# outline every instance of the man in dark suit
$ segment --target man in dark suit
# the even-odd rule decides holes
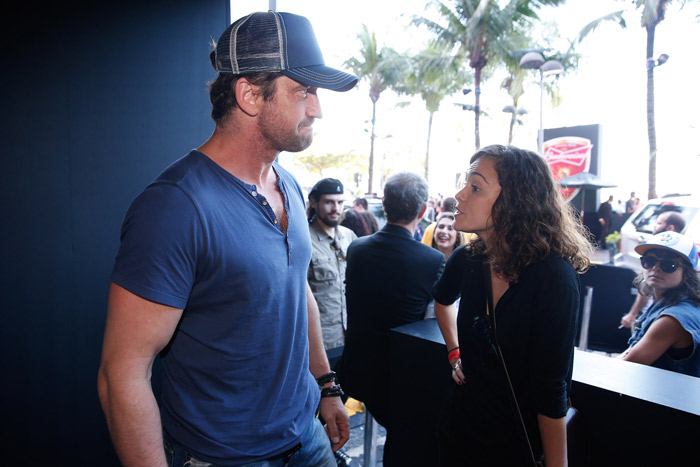
[[[599,246],[604,249],[608,248],[607,247],[606,240],[607,235],[610,233],[611,229],[613,212],[612,207],[613,196],[610,196],[607,201],[600,204],[599,208],[597,213],[599,222],[601,226],[600,236],[599,241]]]
[[[346,288],[348,321],[345,346],[340,372],[341,385],[348,395],[363,402],[375,419],[389,431],[391,416],[390,403],[392,396],[389,333],[392,328],[422,320],[431,298],[431,289],[443,272],[445,260],[442,253],[414,239],[413,234],[426,209],[428,197],[428,185],[423,177],[410,173],[399,173],[390,177],[385,184],[383,203],[387,224],[377,233],[357,239],[349,246],[347,255]]]

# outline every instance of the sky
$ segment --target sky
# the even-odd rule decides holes
[[[626,9],[627,28],[623,29],[614,23],[605,23],[576,48],[582,56],[577,72],[559,76],[558,81],[562,103],[554,109],[545,94],[543,110],[544,128],[599,124],[602,132],[600,177],[618,187],[599,190],[600,197],[626,200],[632,190],[644,201],[648,196],[648,144],[646,114],[646,32],[640,25],[640,13],[632,8],[632,1],[600,0],[568,0],[564,6],[540,10],[540,18],[555,25],[563,39],[571,39],[590,21],[616,10]],[[697,46],[700,42],[700,1],[680,9],[672,1],[664,21],[656,28],[655,57],[664,52],[671,58],[654,71],[657,144],[657,194],[680,193],[698,193],[697,177],[700,172],[700,94],[697,90],[700,64]],[[343,69],[343,62],[359,52],[360,42],[356,37],[365,23],[376,35],[378,42],[401,52],[420,49],[427,36],[423,31],[408,25],[411,15],[425,15],[425,0],[339,2],[335,0],[276,0],[276,9],[306,16],[312,23],[327,65]],[[429,115],[420,99],[413,99],[407,107],[397,107],[397,103],[409,101],[385,90],[377,104],[374,191],[378,191],[382,168],[393,171],[408,170],[421,173],[425,156]],[[446,97],[434,118],[430,149],[431,161],[429,180],[432,194],[454,195],[456,174],[464,171],[474,150],[474,114],[454,104],[473,104],[473,94]],[[369,155],[369,133],[372,110],[367,84],[361,81],[353,90],[343,93],[319,90],[324,117],[314,124],[314,142],[309,150],[315,154],[327,153]],[[480,119],[481,146],[507,143],[510,115],[502,112],[503,107],[512,103],[506,91],[499,89],[503,76],[497,75],[482,85],[481,107],[488,114]],[[540,110],[539,77],[533,73],[519,104],[529,112],[521,118],[523,125],[516,126],[513,145],[536,150]],[[269,10],[269,0],[232,0],[233,20],[250,12]],[[303,186],[311,185],[320,177],[295,168],[293,155],[283,154],[280,162],[291,167]],[[367,190],[366,180],[356,187],[349,174],[331,170],[323,175],[343,178],[347,190],[360,194]]]

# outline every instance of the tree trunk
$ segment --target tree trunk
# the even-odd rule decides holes
[[[433,112],[430,112],[427,141],[426,147],[425,166],[425,173],[424,175],[426,180],[428,180],[429,174],[429,162],[430,152],[429,154],[430,146],[431,133],[433,118]]]
[[[371,123],[371,140],[369,162],[369,166],[368,187],[367,194],[370,195],[373,193],[373,184],[374,162],[374,152],[375,132],[376,110],[376,100],[372,100],[373,106],[372,118]]]
[[[646,26],[647,36],[646,46],[647,68],[647,119],[648,129],[649,151],[648,199],[656,198],[656,170],[657,148],[655,125],[654,94],[654,63],[648,60],[653,60],[654,55],[654,47],[655,25]]]
[[[512,143],[514,128],[514,126],[516,122],[516,113],[514,112],[511,119],[510,124],[509,130],[508,145],[511,145]]]
[[[480,87],[481,73],[482,67],[477,66],[475,69],[474,84],[475,82],[475,104],[474,108],[475,118],[475,148],[476,150],[480,149],[479,118],[480,120],[480,94],[481,92]]]

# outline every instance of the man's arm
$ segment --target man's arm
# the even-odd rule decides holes
[[[317,378],[331,371],[323,343],[318,306],[307,281],[307,305],[310,370],[313,376]],[[349,440],[349,417],[340,397],[321,398],[320,409],[321,416],[326,423],[326,430],[333,445],[333,452],[339,449]],[[324,385],[324,387],[332,386],[332,382]]]
[[[117,285],[112,282],[108,303],[108,313],[103,345],[101,362],[98,374],[98,389],[100,400],[114,445],[121,462],[126,466],[165,466],[166,462],[163,448],[162,431],[159,410],[151,386],[151,373],[154,358],[169,342],[182,314],[182,310],[158,304],[142,298]]]
[[[644,307],[651,298],[640,294],[639,294],[636,297],[634,302],[628,313],[624,315],[621,319],[621,325],[627,328],[631,328],[634,322],[639,316]]]

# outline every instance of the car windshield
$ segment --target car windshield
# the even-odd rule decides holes
[[[656,225],[658,216],[666,212],[676,212],[682,215],[686,222],[686,227],[690,224],[698,209],[695,207],[681,206],[668,202],[663,202],[660,204],[649,204],[636,216],[632,222],[637,232],[652,233]]]

